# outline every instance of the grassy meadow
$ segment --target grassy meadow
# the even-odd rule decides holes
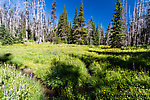
[[[115,48],[111,48],[108,46],[96,46],[98,47],[92,46],[79,45],[59,44],[51,44],[45,43],[41,44],[31,43],[24,44],[16,44],[8,46],[4,46],[0,45],[0,61],[3,65],[4,62],[8,64],[16,66],[18,69],[22,69],[31,68],[36,77],[41,79],[43,83],[51,90],[53,90],[54,96],[49,97],[58,100],[88,100],[111,99],[141,99],[145,98],[146,99],[150,99],[150,46],[127,47],[120,49]],[[0,88],[3,88],[5,82],[1,82]],[[2,64],[0,70],[5,68]],[[3,92],[0,91],[3,94],[0,94],[1,97],[4,97]],[[37,86],[38,90],[41,86]],[[27,99],[32,100],[31,97]],[[7,82],[11,84],[11,81]],[[39,85],[38,83],[35,84]],[[32,95],[29,96],[32,97]]]

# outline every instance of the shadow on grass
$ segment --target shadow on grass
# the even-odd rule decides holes
[[[126,53],[112,53],[114,52],[108,53],[107,51],[107,54],[111,54],[110,56],[102,57],[97,57],[89,55],[83,54],[85,55],[81,55],[69,54],[69,55],[76,58],[76,57],[83,61],[86,65],[87,69],[94,61],[101,63],[100,64],[105,62],[108,64],[104,66],[107,68],[118,67],[120,67],[126,69],[141,71],[141,70],[144,71],[144,70],[146,71],[150,70],[150,52],[144,52],[140,53],[142,52],[130,53],[132,52]],[[122,57],[127,56],[127,55],[131,56],[127,59],[122,59]],[[114,56],[111,56],[112,55]]]
[[[7,53],[5,54],[0,54],[0,62],[3,63],[9,61],[13,58],[11,53]]]

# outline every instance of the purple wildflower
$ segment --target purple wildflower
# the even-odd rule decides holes
[[[20,87],[19,91],[21,91],[22,87],[21,83],[20,85]]]
[[[27,85],[25,82],[25,90]]]
[[[4,83],[4,87],[6,90],[6,83]]]
[[[9,97],[11,94],[11,90],[9,90]]]
[[[14,86],[14,93],[16,90],[16,86]]]
[[[6,91],[6,97],[7,95],[7,89]]]
[[[55,79],[50,79],[53,81]]]
[[[15,95],[13,92],[13,95],[12,100],[15,96]]]
[[[146,68],[144,68],[144,72],[147,74]]]
[[[133,65],[133,69],[136,70],[135,67],[134,62]]]

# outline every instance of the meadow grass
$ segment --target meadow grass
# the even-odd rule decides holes
[[[120,49],[116,48],[111,48],[108,46],[96,46],[98,47],[93,46],[79,45],[57,44],[52,44],[44,43],[40,44],[32,43],[27,43],[25,44],[18,44],[10,46],[0,46],[0,60],[7,57],[3,55],[10,53],[11,55],[6,63],[14,64],[20,68],[30,67],[33,70],[36,77],[41,78],[48,87],[53,90],[58,94],[55,99],[80,99],[84,100],[91,99],[112,99],[114,98],[131,99],[137,98],[140,99],[144,98],[149,99],[150,97],[150,72],[149,74],[150,66],[150,50],[148,45],[146,49],[144,46],[137,47],[128,47]]]

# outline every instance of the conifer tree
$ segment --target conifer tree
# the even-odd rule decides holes
[[[101,23],[100,32],[100,44],[102,45],[106,44],[103,42],[105,42],[104,37],[104,27],[103,29],[102,25]]]
[[[114,18],[112,19],[113,23],[111,24],[113,24],[112,31],[112,36],[110,37],[111,39],[111,47],[113,47],[120,48],[122,45],[123,34],[122,33],[122,23],[123,25],[122,16],[122,10],[121,1],[119,0],[117,0],[115,11],[115,13],[113,15]]]
[[[87,35],[86,28],[83,27],[87,24],[85,23],[86,21],[83,16],[84,12],[83,14],[83,1],[81,0],[80,11],[79,10],[78,21],[78,29],[79,31],[78,38],[77,42],[78,40],[78,44],[86,44],[87,40],[86,36],[87,38]]]
[[[64,10],[62,14],[61,16],[60,14],[60,17],[58,25],[58,29],[57,34],[59,41],[60,42],[61,41],[65,43],[67,43],[67,37],[69,29],[69,23],[67,19],[67,13],[65,11],[65,7],[64,5]]]
[[[77,36],[79,32],[78,31],[78,22],[77,11],[77,7],[75,10],[74,22],[73,20],[72,34],[73,35],[72,38],[73,36],[72,42],[73,44],[77,42],[77,38],[79,38]]]
[[[69,31],[68,29],[68,31],[67,40],[68,44],[72,44],[73,38],[72,30],[71,23],[70,21]]]
[[[7,29],[6,29],[4,24],[2,24],[0,28],[0,41],[2,44],[3,45],[12,45],[14,42],[13,36],[11,35]]]
[[[99,29],[99,25],[97,25],[94,37],[94,45],[100,45],[100,38]]]
[[[95,23],[92,21],[91,20],[92,26],[91,38],[92,42],[90,43],[94,45],[95,40],[95,36],[96,28]]]

